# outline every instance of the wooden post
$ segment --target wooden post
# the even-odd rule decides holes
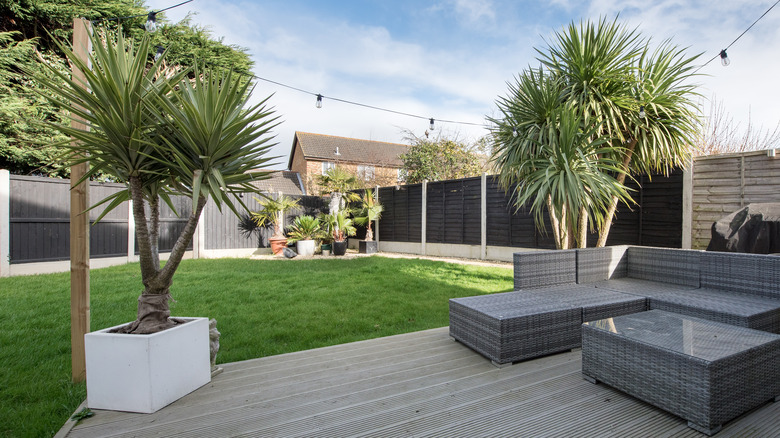
[[[71,337],[72,359],[72,379],[74,383],[84,381],[86,377],[86,371],[84,341],[84,335],[90,331],[90,305],[89,242],[89,213],[85,212],[89,205],[89,181],[76,185],[77,181],[87,173],[89,164],[85,163],[71,167],[70,216],[70,252],[71,274]],[[76,56],[86,61],[90,51],[89,33],[91,24],[87,19],[75,18],[73,22],[73,49]],[[74,115],[71,125],[75,129],[87,129],[84,120],[77,120]],[[74,66],[72,73],[74,79],[83,81],[85,77],[83,73]]]
[[[682,236],[681,249],[692,249],[693,217],[693,184],[694,162],[692,158],[688,163],[684,170],[683,176],[682,193]]]

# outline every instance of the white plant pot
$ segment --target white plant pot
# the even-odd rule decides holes
[[[85,339],[86,359],[87,403],[89,408],[145,413],[155,412],[207,383],[211,380],[208,318],[179,318],[189,322],[164,331],[148,335],[141,335],[108,333],[113,327],[86,334]]]
[[[298,255],[303,256],[310,256],[314,255],[316,244],[315,240],[300,240],[296,242]]]

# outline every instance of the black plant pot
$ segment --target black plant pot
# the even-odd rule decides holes
[[[364,254],[373,254],[377,253],[377,241],[370,241],[360,240],[359,243],[359,253]]]
[[[341,256],[345,255],[347,248],[347,243],[349,243],[345,240],[346,241],[334,241],[333,244],[333,255],[336,256]]]

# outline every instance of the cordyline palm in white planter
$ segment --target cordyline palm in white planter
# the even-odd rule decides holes
[[[153,63],[147,36],[136,48],[121,34],[108,34],[104,42],[96,35],[91,36],[93,49],[89,66],[64,45],[59,47],[85,75],[87,88],[54,68],[49,68],[65,86],[40,75],[35,76],[55,97],[51,100],[61,108],[86,119],[88,130],[82,130],[66,126],[55,127],[78,141],[62,145],[66,160],[71,165],[87,161],[92,165],[84,179],[102,173],[127,186],[126,190],[100,201],[97,205],[107,203],[106,213],[127,200],[131,200],[140,257],[141,276],[144,289],[138,300],[137,319],[132,323],[114,328],[114,332],[133,334],[153,334],[195,324],[181,324],[184,320],[170,317],[170,288],[173,277],[191,240],[201,213],[210,197],[219,207],[226,206],[238,215],[238,210],[227,194],[256,191],[250,183],[268,177],[268,173],[253,171],[268,163],[270,132],[277,118],[266,107],[267,99],[253,106],[248,106],[250,82],[229,73],[194,70],[193,80],[184,72],[168,76],[158,73],[165,55]],[[176,241],[164,267],[160,268],[158,250],[160,198],[169,204],[171,194],[182,194],[192,197],[192,210],[186,213],[187,221]],[[87,371],[88,403],[93,399],[89,392],[98,391],[91,383],[106,373],[91,370],[88,357]],[[188,358],[179,356],[177,364],[155,364],[154,374],[187,363]],[[159,402],[152,407],[130,408],[125,410],[147,411],[159,409]],[[114,363],[116,373],[128,364]],[[207,329],[202,348],[208,349]]]

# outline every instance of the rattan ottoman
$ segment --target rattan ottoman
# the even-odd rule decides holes
[[[600,381],[687,420],[690,427],[709,435],[718,432],[724,423],[773,399],[777,401],[780,395],[780,335],[720,323],[657,310],[653,310],[582,324],[582,373],[585,378],[595,383]]]
[[[450,299],[450,336],[490,359],[497,366],[554,353],[570,350],[580,346],[581,307],[562,303],[555,303],[548,299],[535,297],[523,292],[509,292],[505,293],[454,299]]]

